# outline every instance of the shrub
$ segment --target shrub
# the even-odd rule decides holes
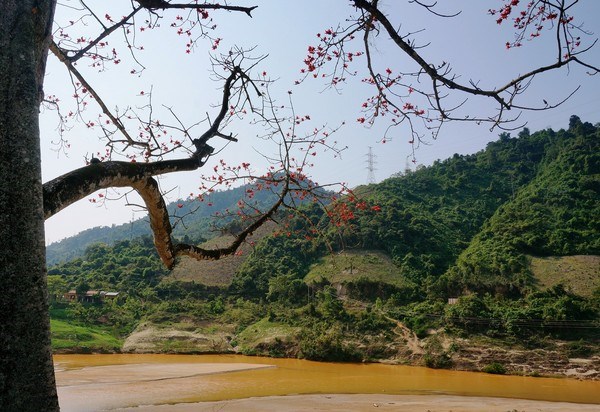
[[[345,342],[345,338],[342,332],[338,326],[329,327],[327,324],[318,324],[311,328],[307,328],[302,331],[299,344],[300,350],[300,357],[310,360],[325,361],[361,361],[363,356],[353,347]]]
[[[491,374],[502,374],[500,375],[506,374],[507,371],[505,367],[501,364],[497,362],[494,362],[490,364],[485,366],[482,370],[483,372]]]
[[[436,369],[447,369],[451,367],[453,362],[449,354],[444,352],[442,353],[426,353],[423,358],[425,366]]]
[[[451,358],[451,354],[452,350],[456,349],[455,347],[444,350],[442,342],[438,336],[434,334],[428,341],[425,348],[425,354],[423,358],[424,363],[427,367],[431,368],[440,369],[446,369],[451,367],[453,363]]]

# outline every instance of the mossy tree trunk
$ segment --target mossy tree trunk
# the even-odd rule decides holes
[[[55,0],[0,0],[0,411],[54,411],[59,410],[52,361],[46,285],[43,200],[42,193],[39,124],[38,118],[46,58],[50,39]]]

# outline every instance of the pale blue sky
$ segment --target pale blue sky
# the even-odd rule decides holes
[[[338,133],[336,140],[349,147],[338,160],[327,154],[320,156],[311,174],[320,183],[344,181],[353,187],[367,182],[366,155],[370,145],[377,158],[375,177],[379,181],[405,168],[406,158],[411,152],[407,129],[396,131],[391,142],[379,143],[383,127],[366,128],[356,123],[361,104],[372,92],[358,81],[350,81],[339,95],[331,90],[322,91],[323,83],[313,80],[294,87],[308,45],[315,43],[317,33],[343,20],[353,12],[347,0],[261,1],[242,1],[231,4],[259,5],[251,19],[242,14],[218,12],[211,13],[218,25],[216,36],[224,38],[219,49],[224,51],[234,44],[258,48],[256,53],[269,55],[260,68],[278,80],[272,90],[278,99],[287,99],[287,91],[292,89],[296,111],[300,114],[311,114],[311,126],[346,124]],[[440,1],[441,10],[447,12],[462,10],[462,15],[452,19],[438,18],[403,0],[381,0],[382,7],[405,33],[425,29],[415,37],[421,44],[432,43],[421,53],[435,63],[448,60],[464,80],[473,79],[488,87],[498,86],[537,65],[551,63],[556,53],[550,33],[520,49],[507,51],[503,45],[513,36],[509,25],[499,27],[486,11],[502,4],[498,0],[478,1],[466,0]],[[137,55],[148,68],[142,79],[128,75],[131,65],[126,63],[100,74],[82,64],[79,69],[86,74],[111,107],[143,104],[137,92],[153,87],[155,103],[173,107],[189,124],[220,100],[219,84],[209,80],[208,46],[186,56],[184,42],[168,26],[175,13],[167,13],[164,26],[154,32],[139,34],[146,51]],[[557,129],[567,126],[569,115],[575,114],[592,123],[600,121],[600,76],[590,77],[579,67],[538,78],[528,92],[526,102],[540,106],[543,98],[551,102],[562,98],[580,84],[581,90],[559,108],[549,111],[524,113],[522,119],[532,131],[550,127]],[[46,222],[46,242],[52,242],[93,226],[119,224],[132,219],[132,209],[117,200],[101,207],[82,199]],[[42,118],[43,181],[84,165],[84,155],[103,149],[97,138],[99,133],[77,125],[67,136],[72,146],[67,155],[54,152],[50,142],[56,139],[54,113],[43,112]],[[420,147],[416,154],[417,163],[427,165],[456,153],[467,154],[480,150],[500,133],[484,125],[455,123],[445,126],[437,140]],[[256,151],[271,153],[276,149],[255,138],[257,132],[241,122],[230,129],[241,141],[228,147],[214,160],[222,158],[231,163],[248,161],[258,166],[261,161]],[[174,175],[161,181],[164,189],[173,189],[167,199],[174,200],[197,191],[199,172]],[[51,55],[44,91],[69,97],[72,93],[64,70]],[[374,45],[375,57],[380,64],[395,68],[411,67],[406,58],[382,36]],[[574,13],[597,38],[600,31],[600,1],[580,1]],[[114,17],[123,12],[116,8],[128,2],[112,0],[103,2]],[[588,53],[588,61],[600,65],[600,44]],[[60,22],[70,18],[67,9],[59,6],[56,17]],[[475,101],[472,107],[486,110],[485,102]],[[118,35],[108,39],[115,47],[121,39]]]

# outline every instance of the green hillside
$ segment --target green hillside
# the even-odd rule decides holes
[[[48,274],[61,276],[67,283],[71,289],[100,290],[117,290],[133,295],[138,295],[143,288],[155,286],[168,272],[159,260],[152,241],[150,237],[141,237],[136,239],[119,241],[111,246],[101,243],[93,244],[87,247],[83,256],[49,268]]]
[[[544,257],[549,256],[600,255],[600,130],[590,124],[572,120],[573,124],[569,131],[552,132],[548,131],[540,132],[554,141],[541,163],[536,177],[517,191],[514,198],[502,205],[484,226],[445,276],[445,282],[451,290],[504,287],[521,289],[528,286],[535,287],[537,282],[531,271],[528,256]]]
[[[267,273],[275,277],[289,270],[301,278],[307,274],[311,263],[327,253],[328,248],[335,250],[380,250],[387,254],[396,266],[398,276],[419,284],[437,285],[438,279],[454,266],[459,256],[479,238],[481,230],[496,230],[495,225],[490,228],[500,210],[517,210],[521,213],[533,213],[527,205],[522,204],[522,197],[537,187],[549,194],[554,190],[561,191],[561,203],[547,202],[547,207],[553,211],[555,219],[561,219],[561,210],[575,211],[567,199],[583,196],[588,200],[576,201],[584,218],[578,226],[589,224],[586,241],[598,241],[598,230],[593,221],[585,220],[598,205],[597,192],[589,191],[589,177],[581,177],[581,185],[567,190],[557,185],[570,185],[555,171],[570,160],[557,157],[561,150],[576,156],[571,143],[573,132],[562,131],[558,133],[549,130],[531,134],[525,129],[516,139],[503,132],[498,141],[490,143],[484,151],[468,156],[455,155],[451,158],[401,176],[388,179],[379,184],[360,187],[354,191],[355,200],[350,196],[342,201],[355,217],[340,226],[333,225],[317,210],[312,215],[321,232],[328,233],[324,239],[305,241],[303,236],[311,228],[299,221],[290,223],[296,230],[284,238],[266,240],[244,264],[234,280],[246,279],[245,283],[258,282],[264,293],[268,280],[262,278]],[[564,252],[574,253],[581,248],[572,245],[571,232],[554,232],[550,247],[561,242],[566,251],[556,251],[558,256]],[[597,144],[593,136],[580,135],[582,150],[593,150]],[[518,261],[511,261],[515,277],[519,278]],[[578,161],[589,166],[593,159],[591,155]],[[570,180],[581,172],[572,165]],[[461,285],[447,292],[454,295],[465,285]],[[284,268],[273,267],[282,259],[286,262]],[[485,283],[490,272],[483,275],[478,281]],[[494,257],[482,251],[482,259]],[[508,242],[501,242],[500,247],[508,247]],[[547,230],[553,230],[555,226],[550,225]],[[590,248],[584,253],[594,253]],[[535,254],[533,249],[527,253]]]
[[[378,251],[347,251],[325,256],[319,259],[316,263],[311,266],[310,270],[304,279],[308,283],[320,283],[325,279],[333,283],[342,283],[355,282],[362,279],[398,286],[403,286],[410,282],[398,275],[399,271],[388,256]]]
[[[388,179],[365,194],[370,202],[381,206],[381,213],[359,218],[357,239],[361,245],[371,244],[388,252],[405,275],[419,282],[429,277],[436,278],[446,271],[479,230],[484,222],[511,196],[513,191],[526,184],[535,176],[536,168],[544,153],[548,140],[542,136],[526,139],[512,139],[503,134],[499,141],[489,144],[486,150],[469,156],[454,155],[451,159],[435,163],[430,167],[411,173],[400,178]]]
[[[591,371],[600,351],[600,128],[571,117],[568,130],[521,131],[516,138],[504,133],[478,154],[460,155],[396,176],[375,185],[362,186],[324,208],[312,203],[304,204],[299,212],[277,215],[277,223],[260,228],[239,255],[215,262],[198,262],[182,259],[170,274],[160,264],[149,236],[88,246],[82,256],[51,267],[52,306],[74,324],[109,332],[128,351],[189,352],[220,351],[326,360],[379,360],[479,370],[498,362],[510,373],[565,374],[572,369]],[[109,303],[70,303],[59,300],[61,289],[95,289],[119,291],[119,298]],[[227,240],[223,237],[214,237],[204,244],[210,246]],[[571,358],[587,358],[585,366],[571,364]],[[537,362],[528,357],[532,349],[541,351]]]

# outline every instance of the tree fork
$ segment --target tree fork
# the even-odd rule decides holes
[[[289,192],[289,178],[284,180],[284,186],[277,202],[272,205],[270,209],[250,223],[232,242],[229,246],[217,249],[203,249],[193,245],[181,244],[174,245],[171,236],[172,229],[166,204],[156,181],[152,176],[174,172],[195,170],[203,165],[199,154],[187,159],[171,160],[149,163],[118,162],[114,161],[92,164],[73,171],[48,182],[43,185],[44,203],[44,215],[47,219],[70,205],[98,190],[114,187],[130,187],[137,191],[144,201],[149,217],[155,245],[158,255],[167,268],[173,269],[176,256],[186,255],[199,260],[216,260],[236,252],[239,247],[256,229],[273,216],[282,204],[285,197]]]

